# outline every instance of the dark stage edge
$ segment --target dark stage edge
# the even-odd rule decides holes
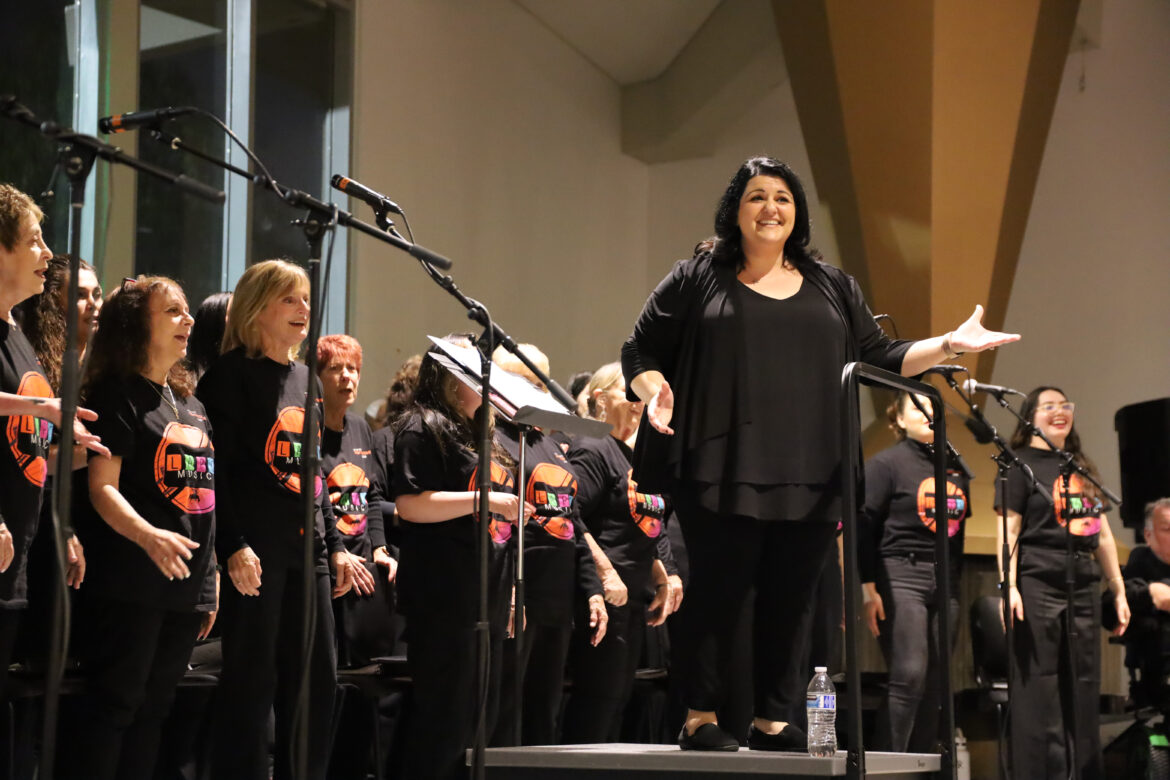
[[[539,778],[569,778],[619,780],[641,780],[677,776],[690,780],[731,777],[741,780],[753,778],[808,778],[843,777],[846,773],[846,753],[840,750],[833,758],[814,758],[798,753],[761,752],[744,749],[734,753],[683,751],[672,745],[610,743],[606,744],[500,748],[491,748],[486,751],[486,776],[495,780],[535,780]],[[866,755],[866,776],[886,780],[917,780],[940,770],[940,757],[934,754],[887,753],[869,751]]]

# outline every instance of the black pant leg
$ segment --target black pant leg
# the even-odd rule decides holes
[[[24,609],[0,609],[0,701],[3,701],[8,675],[8,670],[12,657]]]
[[[933,592],[932,563],[921,561],[913,563],[904,558],[883,558],[877,582],[885,613],[885,621],[879,621],[879,642],[888,672],[888,693],[879,711],[874,748],[905,753],[915,727],[917,714],[926,687],[930,654],[928,635],[930,623],[930,602]]]
[[[563,696],[565,673],[572,627],[568,625],[557,626],[537,626],[532,630],[533,640],[525,674],[523,695],[524,699],[522,745],[549,745],[557,743],[557,724]]]
[[[621,607],[606,604],[609,620],[606,635],[596,648],[589,644],[590,632],[586,624],[577,628],[572,639],[569,662],[573,683],[572,691],[564,716],[563,743],[582,744],[612,741],[621,724],[621,715],[632,684],[633,667],[637,662],[635,651],[640,645],[632,621],[645,617],[645,604],[632,599]]]
[[[148,671],[143,699],[133,721],[122,736],[122,750],[117,775],[120,780],[148,780],[153,777],[159,749],[161,730],[174,701],[176,688],[184,674],[203,618],[202,613],[165,611],[159,622],[154,656]]]
[[[413,689],[407,723],[408,729],[404,778],[458,779],[465,775],[464,751],[473,741],[478,693],[476,689],[476,633],[473,626],[447,623],[422,613],[408,615],[409,632],[407,656],[413,682]]]
[[[810,596],[817,586],[824,563],[835,540],[835,526],[827,521],[770,521],[763,525],[761,559],[756,573],[756,599],[754,637],[755,715],[769,720],[786,721],[793,706],[804,698],[802,689],[808,685],[805,679],[805,655],[811,627],[814,605]]]
[[[311,639],[311,649],[308,661],[308,720],[307,780],[325,780],[333,742],[333,727],[337,692],[335,634],[331,604],[331,585],[328,573],[313,571],[316,616]],[[295,773],[297,700],[304,672],[303,643],[305,601],[302,570],[294,567],[287,575],[277,640],[277,685],[274,703],[276,718],[276,738],[274,750],[274,779],[300,777]]]
[[[760,521],[732,516],[724,517],[707,510],[696,503],[680,499],[675,508],[687,545],[690,567],[690,584],[677,617],[679,643],[675,650],[675,666],[682,681],[684,700],[689,710],[716,711],[725,703],[727,689],[726,676],[734,648],[733,643],[742,605],[750,592],[758,566],[762,535]]]
[[[263,575],[259,596],[244,596],[237,591],[228,576],[224,578],[221,587],[221,608],[217,621],[221,627],[223,664],[215,707],[212,777],[233,780],[265,780],[268,776],[268,725],[277,686],[277,642],[281,613],[281,603],[286,591],[289,568],[274,556],[262,556]],[[298,641],[294,646],[279,648],[282,654],[298,652],[300,645]]]
[[[1066,773],[1064,734],[1061,700],[1060,670],[1063,666],[1063,623],[1064,596],[1059,590],[1034,577],[1023,574],[1018,577],[1018,585],[1024,607],[1024,621],[1016,621],[1014,634],[1015,648],[1013,656],[1016,664],[1010,708],[1010,727],[1013,761],[1012,776],[1022,778],[1064,777]]]

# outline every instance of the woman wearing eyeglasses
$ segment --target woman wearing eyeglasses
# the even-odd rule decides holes
[[[1099,582],[1103,570],[1114,598],[1119,624],[1115,634],[1124,632],[1130,617],[1114,541],[1098,489],[1077,473],[1071,474],[1066,488],[1060,472],[1064,458],[1024,424],[1018,425],[1009,443],[1032,472],[1046,495],[1042,495],[1019,469],[1009,471],[1005,494],[996,498],[996,509],[1006,508],[1010,550],[1009,598],[1015,629],[1014,637],[1011,733],[1015,778],[1068,777],[1069,738],[1076,734],[1076,758],[1083,780],[1103,777],[1098,729],[1098,700],[1100,684],[1099,626],[1100,620]],[[1071,454],[1077,464],[1095,476],[1095,465],[1084,455],[1074,424],[1074,405],[1058,387],[1040,386],[1028,394],[1019,413],[1058,448]],[[1068,668],[1065,580],[1068,532],[1073,538],[1075,649],[1075,675]],[[1072,713],[1072,686],[1076,684],[1076,712]]]

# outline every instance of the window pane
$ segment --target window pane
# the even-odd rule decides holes
[[[321,190],[325,172],[325,124],[334,102],[334,12],[306,0],[257,0],[255,20],[257,24],[253,116],[255,150],[281,184],[305,191],[328,202],[331,198]],[[289,223],[299,215],[270,193],[254,193],[250,262],[279,257],[303,263],[309,252],[302,232]],[[345,262],[345,257],[334,257],[334,267]]]
[[[66,10],[72,0],[44,0],[40,2],[6,3],[3,11],[4,45],[0,47],[0,94],[12,94],[42,120],[52,120],[63,126],[72,126],[73,65],[70,57],[76,46],[67,29]],[[54,198],[42,197],[56,163],[56,146],[34,129],[7,119],[0,119],[0,181],[11,183],[34,198],[46,214],[44,233],[48,247],[63,254],[68,248],[68,181],[62,176],[53,177]]]
[[[227,0],[148,0],[141,5],[139,107],[143,109],[194,105],[222,118],[226,113],[226,46]],[[137,180],[137,232],[135,250],[135,272],[170,275],[182,283],[193,307],[221,287],[224,206],[178,192],[167,183],[141,174]],[[145,129],[138,131],[138,157],[221,189],[224,185],[223,169],[184,152],[174,151],[153,139]],[[191,116],[164,123],[161,129],[218,160],[224,157],[225,134],[207,119]]]

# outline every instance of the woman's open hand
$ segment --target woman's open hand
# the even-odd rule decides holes
[[[661,433],[672,436],[674,432],[670,425],[673,413],[674,399],[672,390],[668,382],[664,380],[655,394],[650,400],[646,407],[646,413],[651,426]]]
[[[982,305],[976,305],[974,312],[969,318],[951,333],[950,344],[952,350],[959,352],[980,352],[1019,340],[1021,335],[987,330],[981,323],[984,312]]]

